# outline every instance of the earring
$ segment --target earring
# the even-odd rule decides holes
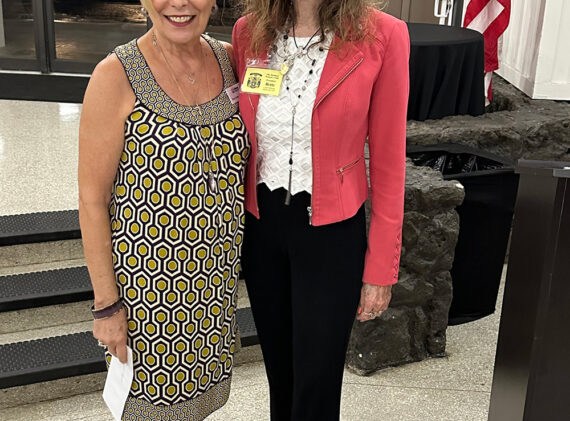
[[[141,7],[141,13],[147,16],[149,16],[148,11],[144,8],[146,7]]]
[[[212,9],[211,12],[212,14],[216,14],[218,12],[219,8],[216,2],[213,7],[212,5]]]

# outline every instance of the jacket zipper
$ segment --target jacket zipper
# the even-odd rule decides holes
[[[337,170],[337,174],[338,172],[341,176],[341,185],[343,182],[344,172],[349,169],[355,166],[362,158],[362,156],[356,160],[345,166]]]
[[[318,103],[315,104],[314,109],[316,109],[325,98],[345,80],[362,62],[364,59],[362,56],[359,61],[347,72],[343,78],[342,78],[333,86],[322,96]],[[311,199],[310,204],[307,208],[309,220],[309,225],[312,225],[313,208],[312,204],[313,196],[311,193]],[[313,187],[314,185],[314,178],[313,180]]]
[[[319,101],[315,106],[314,108],[318,107],[323,100],[341,83],[361,64],[364,59],[362,56],[359,61],[347,72],[343,78],[342,78],[332,87],[326,93]]]

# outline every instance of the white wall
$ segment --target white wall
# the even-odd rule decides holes
[[[535,83],[535,89],[533,97],[540,98],[561,99],[570,100],[570,2],[566,0],[547,0],[544,16],[544,23],[538,56]]]
[[[2,0],[0,0],[0,47],[4,47],[5,45],[4,22],[2,5]]]
[[[570,99],[570,31],[570,2],[566,0],[521,0],[511,2],[512,7],[510,24],[503,36],[500,57],[500,67],[497,73],[516,86],[532,98],[555,99]]]

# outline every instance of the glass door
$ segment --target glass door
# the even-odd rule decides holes
[[[58,72],[63,73],[90,74],[98,62],[111,52],[116,47],[144,34],[151,23],[143,11],[139,0],[0,0],[0,71],[25,70],[38,70],[44,73]],[[218,11],[212,15],[206,31],[212,36],[223,41],[231,42],[232,27],[238,17],[239,12],[232,0],[217,0]]]
[[[43,22],[37,20],[37,16],[42,13],[37,8],[37,2],[30,0],[0,0],[0,70],[40,70],[40,62],[39,57],[41,54],[39,46],[38,31],[38,26]]]
[[[116,47],[142,35],[147,29],[147,19],[138,0],[45,0],[46,4],[48,46],[51,70],[56,72],[77,73],[91,73],[97,63],[112,51]]]
[[[217,0],[217,10],[212,14],[208,25],[206,31],[209,35],[221,41],[231,43],[232,30],[235,22],[240,16],[240,8],[235,6],[236,1],[230,0]]]

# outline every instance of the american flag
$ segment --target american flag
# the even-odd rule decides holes
[[[511,4],[511,0],[469,0],[467,7],[463,26],[470,29],[476,30],[484,35],[485,45],[485,91],[488,102],[491,98],[492,92],[491,81],[492,71],[499,69],[498,50],[498,42],[499,38],[507,28],[510,18]]]

